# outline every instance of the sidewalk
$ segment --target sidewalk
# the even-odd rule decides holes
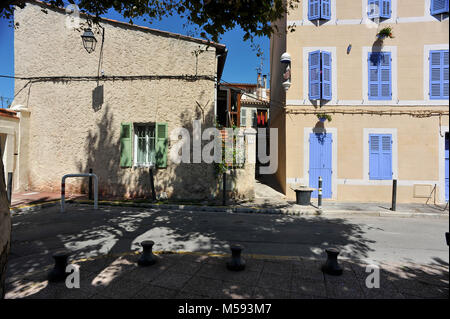
[[[48,283],[46,277],[50,267],[7,284],[6,298],[101,298],[166,299],[170,298],[191,299],[203,299],[207,298],[228,299],[268,298],[275,299],[351,298],[386,298],[391,299],[448,298],[448,269],[445,264],[425,265],[381,265],[380,288],[366,288],[366,264],[357,262],[341,261],[344,272],[342,276],[335,277],[324,274],[321,270],[322,261],[296,257],[243,256],[247,263],[246,270],[239,272],[228,271],[225,266],[229,256],[223,255],[211,255],[195,253],[159,254],[157,263],[149,267],[139,267],[136,263],[139,256],[134,252],[115,256],[106,256],[72,262],[80,266],[80,288],[69,289],[62,283]]]
[[[189,211],[200,211],[246,213],[273,214],[281,214],[298,216],[307,215],[342,215],[340,214],[382,217],[405,217],[442,218],[449,219],[449,213],[448,206],[443,205],[425,204],[397,204],[397,209],[395,212],[391,211],[389,203],[348,203],[325,201],[319,210],[315,199],[310,206],[303,206],[297,205],[292,201],[287,201],[277,196],[273,198],[257,198],[252,201],[240,201],[232,203],[226,207],[205,202],[201,203],[154,202],[142,199],[130,200],[99,199],[99,205],[150,208],[173,209]],[[50,205],[59,205],[60,198],[60,194],[54,193],[29,192],[23,193],[13,194],[11,209],[16,212],[38,209],[40,206],[47,207]],[[86,195],[73,194],[67,197],[67,201],[84,204],[89,204],[93,202],[88,200]]]

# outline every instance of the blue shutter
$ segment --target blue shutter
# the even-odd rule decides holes
[[[369,81],[368,86],[369,100],[392,100],[392,81],[391,58],[391,52],[370,52],[368,60],[368,79]]]
[[[444,13],[448,13],[449,11],[449,0],[431,0],[431,6],[430,10],[432,15]]]
[[[321,98],[320,89],[320,51],[309,52],[309,96],[310,100],[317,100]]]
[[[380,179],[383,180],[391,180],[393,175],[392,168],[392,136],[390,135],[381,135],[381,147],[380,154],[381,152],[380,161]]]
[[[441,51],[430,51],[430,58],[429,56],[430,64],[430,99],[449,99],[449,50],[443,50]]]
[[[393,175],[392,166],[392,135],[388,134],[369,134],[369,176],[370,180],[391,180]]]
[[[391,16],[391,0],[382,0],[381,2],[380,13],[380,17],[383,18],[390,18]]]
[[[331,0],[321,0],[321,18],[327,20],[331,20]]]
[[[389,52],[384,52],[386,53],[382,53],[380,64],[380,98],[384,100],[391,100],[392,98],[392,86],[391,79],[392,81],[391,62],[391,53]]]
[[[380,149],[380,143],[381,145],[380,136],[381,135],[371,134],[369,136],[369,176],[370,180],[376,180],[380,179],[381,174],[380,171],[381,171],[380,166],[380,156],[381,158]]]
[[[322,71],[321,69],[322,77],[322,83],[321,87],[322,91],[322,99],[327,100],[331,100],[332,98],[332,56],[330,52],[323,52],[321,53],[322,63]]]
[[[380,15],[381,10],[380,5],[380,0],[368,0],[368,6],[367,10],[368,18],[378,18]]]
[[[315,20],[320,19],[320,0],[309,0],[309,4],[308,17],[309,20]]]
[[[441,99],[442,94],[441,93],[441,89],[442,85],[441,84],[442,76],[441,65],[442,61],[441,56],[441,51],[430,51],[430,59],[429,57],[430,63],[430,99]]]
[[[442,56],[443,76],[443,88],[442,86],[443,94],[443,99],[448,99],[449,97],[449,51],[447,50],[442,52]]]
[[[368,61],[368,67],[369,65],[368,72],[369,72],[368,77],[369,81],[368,85],[368,89],[369,99],[371,100],[375,100],[379,99],[380,95],[379,94],[380,89],[379,88],[379,72],[380,54],[378,53],[374,53],[370,52],[369,54]]]

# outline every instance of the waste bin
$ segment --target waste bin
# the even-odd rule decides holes
[[[314,190],[310,188],[299,188],[294,190],[296,193],[296,204],[305,206],[309,206],[311,202],[311,194]]]

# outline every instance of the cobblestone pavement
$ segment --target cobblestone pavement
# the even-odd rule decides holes
[[[269,299],[362,298],[392,299],[449,298],[448,266],[444,264],[424,265],[404,265],[384,264],[380,266],[380,288],[366,288],[366,264],[356,262],[342,261],[341,265],[344,269],[343,275],[336,277],[325,275],[321,270],[321,261],[306,258],[258,256],[244,256],[248,266],[244,271],[234,272],[227,270],[225,264],[229,256],[186,253],[182,254],[160,254],[155,265],[148,267],[139,267],[136,263],[138,256],[135,252],[116,256],[104,256],[72,262],[79,265],[80,279],[80,288],[67,288],[64,283],[48,283],[46,277],[50,267],[13,281],[8,281],[6,298],[79,298],[102,299],[106,298],[163,299],[173,298],[190,299],[237,299],[260,298]]]

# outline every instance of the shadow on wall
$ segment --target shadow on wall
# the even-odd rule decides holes
[[[96,127],[90,130],[86,138],[85,149],[86,159],[77,163],[78,172],[88,173],[90,168],[99,178],[99,195],[105,198],[151,198],[150,168],[120,168],[120,138],[117,133],[120,129],[120,123],[114,120],[114,115],[107,103],[102,108],[103,114]],[[211,110],[205,114],[204,109],[195,103],[191,112],[180,112],[178,123],[173,123],[175,118],[172,114],[165,114],[159,117],[161,122],[168,122],[168,137],[167,168],[154,168],[154,182],[157,195],[165,192],[170,199],[185,200],[213,200],[218,192],[218,184],[215,174],[214,164],[198,163],[192,163],[193,155],[192,141],[190,146],[191,164],[184,163],[176,164],[171,162],[169,157],[171,145],[170,136],[170,130],[178,126],[186,128],[192,137],[194,119],[202,120],[202,129],[213,126],[213,109],[209,106],[210,100],[207,105]],[[88,193],[88,183],[86,178],[81,185],[81,193]],[[95,112],[101,109],[93,105]],[[156,153],[158,159],[162,155]],[[202,142],[204,146],[208,141]]]

